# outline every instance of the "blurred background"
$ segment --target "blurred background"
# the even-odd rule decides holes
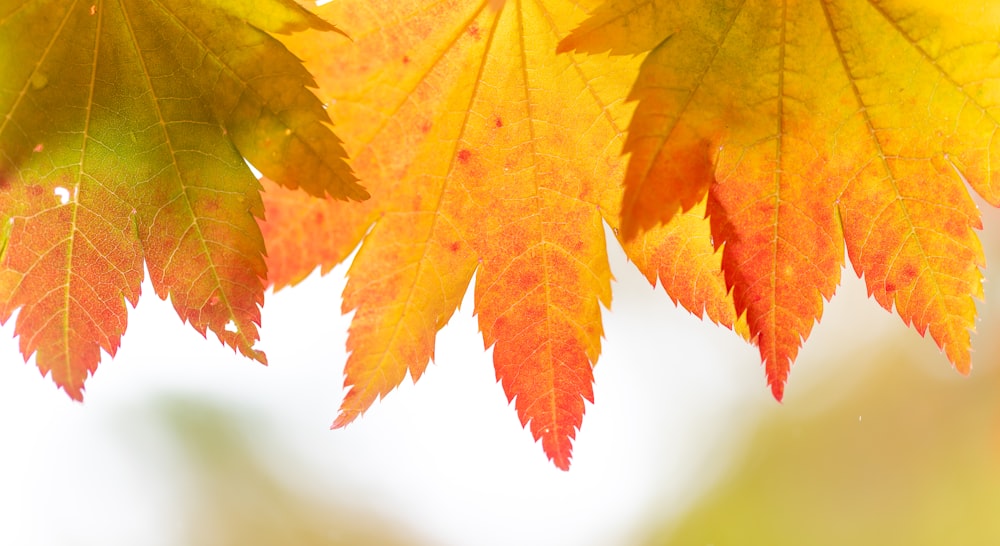
[[[955,373],[937,348],[877,306],[851,270],[802,351],[781,404],[770,397],[756,351],[733,334],[676,309],[659,287],[654,291],[615,248],[611,258],[616,281],[613,309],[605,314],[607,340],[596,374],[595,405],[588,407],[569,473],[553,468],[507,404],[477,332],[470,298],[438,338],[437,360],[415,387],[409,381],[345,430],[329,430],[340,400],[348,318],[339,314],[345,267],[267,297],[261,343],[271,363],[267,368],[235,356],[212,338],[205,342],[146,286],[116,359],[106,359],[87,387],[85,404],[74,403],[18,355],[11,322],[0,333],[0,545],[374,545],[887,544],[1000,544],[1000,317],[998,216],[986,206],[987,301],[981,305],[971,378]]]

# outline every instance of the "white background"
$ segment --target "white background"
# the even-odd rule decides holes
[[[774,409],[756,351],[732,333],[676,309],[659,287],[654,291],[615,248],[611,265],[615,278],[613,310],[605,313],[606,343],[596,371],[595,405],[588,405],[569,473],[555,469],[519,423],[496,380],[476,326],[470,297],[438,338],[437,359],[415,387],[409,380],[347,429],[328,430],[343,394],[344,345],[349,318],[339,313],[345,266],[323,278],[315,274],[298,286],[266,297],[260,347],[268,352],[268,368],[236,356],[210,335],[208,341],[179,321],[169,304],[158,299],[147,284],[116,359],[106,358],[88,384],[84,404],[75,403],[18,356],[11,322],[0,331],[0,545],[174,545],[185,541],[185,466],[171,452],[157,409],[165,400],[208,404],[232,415],[254,439],[254,451],[284,480],[315,495],[380,517],[424,544],[628,544],[653,523],[673,519],[723,472],[762,410]],[[794,411],[796,393],[845,369],[833,370],[827,356],[842,347],[874,341],[888,330],[920,339],[865,297],[864,286],[847,270],[843,285],[794,367],[783,410]]]

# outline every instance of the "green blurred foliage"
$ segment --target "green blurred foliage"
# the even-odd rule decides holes
[[[914,348],[889,345],[831,358],[827,364],[842,373],[769,410],[730,474],[679,520],[652,534],[647,544],[708,545],[828,545],[871,544],[895,545],[1000,544],[1000,382],[995,349],[977,353],[978,368],[969,379],[945,368],[927,344]]]
[[[180,496],[176,503],[183,507],[184,518],[176,524],[184,538],[178,543],[187,546],[408,546],[422,543],[410,537],[400,524],[386,520],[361,507],[349,505],[347,490],[321,496],[301,486],[317,478],[307,474],[314,470],[299,461],[282,446],[286,440],[265,425],[266,419],[243,415],[196,398],[170,398],[155,402],[151,408],[153,416],[143,416],[143,423],[160,422],[158,433],[166,449],[158,453],[157,469],[176,473],[165,478],[176,484]],[[274,464],[280,464],[285,472],[276,474]]]

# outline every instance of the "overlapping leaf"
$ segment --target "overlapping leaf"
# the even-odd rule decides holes
[[[344,150],[325,124],[328,120],[320,102],[305,88],[314,82],[296,58],[267,33],[333,27],[288,0],[26,0],[0,3],[0,239],[0,320],[6,321],[19,309],[16,329],[25,358],[36,353],[36,363],[74,398],[81,399],[84,380],[97,366],[102,349],[114,355],[127,322],[126,300],[135,305],[145,262],[158,295],[170,298],[180,317],[204,334],[210,328],[221,340],[250,357],[264,362],[264,355],[255,349],[264,275],[263,244],[255,219],[263,214],[258,185],[242,156],[288,187],[302,187],[317,195],[360,198],[365,196],[343,161]]]
[[[435,335],[454,313],[475,274],[475,306],[486,346],[493,346],[497,377],[522,420],[558,467],[569,466],[571,444],[584,412],[584,400],[592,400],[592,365],[598,358],[602,330],[599,301],[608,306],[611,294],[603,222],[616,226],[620,196],[622,120],[631,109],[622,102],[639,60],[555,54],[558,40],[587,14],[578,2],[554,0],[428,2],[424,0],[370,2],[341,1],[322,7],[321,16],[344,23],[352,40],[304,35],[287,42],[316,75],[356,170],[374,197],[358,207],[317,200],[268,186],[265,195],[268,222],[261,224],[268,244],[270,280],[279,286],[300,280],[320,263],[325,271],[362,243],[351,267],[342,308],[355,312],[348,342],[347,393],[334,426],[346,425],[406,378],[418,379],[433,356]],[[735,319],[704,218],[692,213],[683,226],[651,231],[626,247],[654,283],[658,276],[682,305],[730,326]]]
[[[969,333],[974,321],[974,297],[981,297],[982,251],[973,230],[980,227],[978,211],[963,185],[963,178],[992,205],[1000,204],[1000,195],[990,167],[998,160],[995,138],[1000,111],[1000,11],[992,3],[927,0],[819,0],[786,2],[774,0],[609,0],[560,45],[563,50],[632,53],[652,48],[629,98],[639,101],[624,149],[630,154],[622,212],[624,230],[629,237],[673,217],[708,195],[714,242],[724,246],[723,268],[739,313],[745,312],[752,334],[757,337],[773,393],[780,399],[791,361],[838,284],[844,249],[877,301],[923,333],[928,330],[960,372],[969,371]]]

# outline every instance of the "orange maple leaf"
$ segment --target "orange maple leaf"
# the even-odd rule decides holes
[[[279,286],[299,281],[320,264],[325,272],[363,242],[351,266],[343,303],[344,312],[355,311],[349,338],[345,385],[349,388],[334,427],[349,423],[409,375],[416,381],[433,355],[436,333],[454,313],[475,274],[475,309],[486,347],[493,346],[497,377],[520,418],[556,465],[567,469],[586,400],[593,401],[592,368],[598,357],[602,332],[600,304],[610,305],[611,291],[603,222],[616,226],[623,164],[620,153],[623,124],[632,109],[622,101],[639,60],[555,54],[558,41],[587,14],[579,3],[562,0],[497,2],[464,0],[441,3],[424,0],[370,2],[342,1],[319,8],[323,17],[350,23],[344,28],[353,41],[331,36],[304,35],[286,40],[314,74],[356,171],[374,197],[360,206],[313,199],[265,183],[266,222],[261,225],[268,247],[269,280]],[[690,213],[683,223],[649,232],[626,245],[626,251],[653,283],[658,277],[675,299],[694,312],[730,326],[736,320],[703,214]]]
[[[622,212],[623,230],[630,237],[689,208],[707,195],[715,245],[724,246],[723,268],[739,314],[745,313],[752,333],[757,339],[773,393],[780,400],[792,360],[837,286],[845,248],[858,276],[864,275],[871,296],[921,333],[928,331],[961,373],[970,371],[969,334],[975,319],[974,297],[982,297],[981,272],[985,260],[974,230],[981,228],[978,210],[963,185],[963,178],[992,205],[1000,204],[1000,193],[990,171],[999,154],[995,142],[1000,102],[1000,9],[991,3],[926,0],[823,0],[796,2],[733,0],[718,2],[610,0],[561,44],[561,50],[630,53],[651,49],[629,98],[638,102],[624,150],[630,154]]]

